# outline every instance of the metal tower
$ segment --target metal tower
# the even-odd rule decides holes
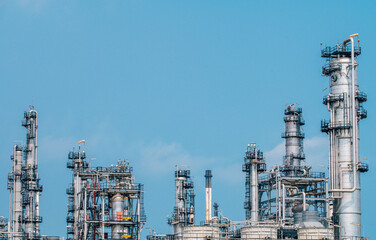
[[[360,162],[359,157],[359,120],[367,117],[367,111],[363,109],[362,103],[366,101],[367,97],[365,93],[360,92],[358,78],[358,64],[355,58],[361,54],[361,47],[354,45],[354,34],[340,44],[334,47],[327,47],[321,50],[321,56],[327,59],[327,64],[322,67],[322,74],[329,77],[329,81],[330,93],[323,100],[330,113],[330,121],[321,121],[321,131],[328,133],[329,143],[329,191],[334,199],[333,214],[333,218],[335,229],[335,239],[361,239],[360,172],[364,172],[368,171],[368,165]]]
[[[173,233],[176,239],[182,239],[183,228],[186,226],[190,226],[194,225],[195,218],[194,195],[194,185],[191,179],[190,170],[185,170],[177,169],[175,172],[175,208],[174,206],[172,217],[168,219],[168,224],[173,225]]]
[[[246,220],[251,220],[252,224],[259,220],[259,188],[258,181],[259,183],[258,177],[259,173],[266,172],[266,166],[265,162],[263,158],[263,153],[257,148],[255,143],[250,143],[252,144],[248,144],[245,157],[244,156],[243,172],[246,172],[245,193],[245,199],[244,206],[245,210]]]
[[[24,120],[22,124],[27,130],[26,147],[24,148],[20,145],[15,145],[12,158],[13,164],[12,171],[8,176],[8,188],[11,192],[11,207],[10,205],[11,213],[9,226],[10,234],[9,238],[14,239],[39,239],[40,235],[39,224],[43,221],[39,214],[39,198],[40,194],[43,190],[43,186],[39,184],[40,179],[37,170],[37,130],[38,126],[37,121],[37,113],[32,105],[29,111],[24,113]]]
[[[301,132],[301,126],[305,124],[305,123],[302,117],[302,109],[297,107],[293,104],[290,104],[285,110],[285,115],[284,119],[285,125],[285,131],[282,135],[282,138],[285,138],[285,146],[286,154],[284,157],[283,168],[281,169],[284,174],[288,176],[292,176],[301,175],[304,171],[300,163],[305,159],[305,155],[303,149],[303,145],[304,133]]]
[[[89,164],[86,160],[86,153],[80,150],[76,151],[69,152],[67,167],[73,171],[73,182],[67,190],[68,197],[67,234],[67,239],[87,239],[91,240],[98,239],[133,239],[140,240],[140,234],[143,226],[146,221],[143,204],[143,185],[135,183],[132,169],[127,161],[119,161],[115,167],[106,168],[102,167],[90,168]]]

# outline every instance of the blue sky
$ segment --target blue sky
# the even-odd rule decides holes
[[[244,220],[244,174],[240,171],[244,152],[249,142],[257,142],[265,153],[269,166],[283,161],[283,141],[280,137],[283,130],[283,111],[287,103],[299,103],[304,112],[307,162],[317,170],[326,171],[319,165],[327,165],[327,136],[320,132],[320,120],[329,117],[322,100],[328,81],[319,74],[324,61],[320,56],[320,44],[333,45],[358,31],[363,52],[359,59],[359,77],[361,88],[368,93],[368,118],[360,123],[361,158],[367,158],[371,170],[362,176],[362,217],[366,237],[376,237],[376,229],[372,227],[376,210],[374,206],[375,154],[372,150],[375,127],[375,85],[373,70],[376,52],[375,5],[373,1],[230,1],[226,0],[154,1],[133,0],[109,1],[0,0],[0,101],[2,105],[0,144],[0,215],[8,216],[8,192],[6,188],[6,177],[11,168],[10,157],[14,141],[25,140],[25,130],[19,124],[28,105],[34,104],[39,114],[39,170],[45,189],[41,202],[41,214],[45,220],[40,229],[44,234],[65,236],[66,198],[65,190],[70,180],[70,172],[66,168],[67,154],[81,138],[87,140],[85,147],[89,157],[98,159],[93,164],[107,166],[116,163],[118,159],[128,159],[133,167],[137,181],[145,184],[145,205],[149,226],[161,233],[167,232],[166,216],[171,213],[173,206],[173,173],[176,164],[190,165],[196,186],[197,223],[204,219],[204,173],[207,168],[213,171],[213,201],[218,201],[223,214],[234,220]]]

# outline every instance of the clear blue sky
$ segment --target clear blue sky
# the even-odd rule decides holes
[[[260,1],[196,0],[150,1],[134,0],[106,1],[0,0],[0,98],[2,114],[0,120],[0,195],[0,215],[8,216],[7,174],[11,169],[12,146],[17,141],[25,139],[25,131],[20,122],[28,105],[34,104],[39,114],[39,170],[45,190],[41,200],[41,214],[45,220],[40,229],[44,234],[65,236],[67,198],[65,192],[72,174],[66,169],[67,153],[82,139],[87,139],[86,150],[89,157],[98,159],[94,164],[107,166],[116,163],[118,159],[128,159],[134,168],[137,181],[145,184],[145,205],[149,225],[160,233],[167,232],[166,216],[171,213],[173,206],[173,172],[176,164],[190,165],[196,186],[197,224],[204,218],[204,170],[213,169],[213,200],[219,202],[223,214],[234,220],[244,220],[244,174],[240,171],[244,152],[249,141],[258,143],[266,155],[269,165],[282,162],[283,150],[281,135],[283,128],[283,111],[287,103],[299,103],[304,112],[307,162],[317,170],[326,171],[318,165],[327,164],[327,136],[320,132],[320,120],[329,117],[321,98],[327,93],[328,80],[320,76],[320,68],[324,61],[320,57],[320,44],[333,45],[354,33],[359,32],[363,52],[359,59],[359,76],[361,88],[368,93],[369,99],[365,105],[369,117],[361,122],[361,157],[369,159],[370,172],[362,175],[362,217],[366,236],[376,237],[374,225],[375,207],[375,153],[372,149],[375,130],[375,78],[373,74],[376,51],[376,6],[374,1]]]

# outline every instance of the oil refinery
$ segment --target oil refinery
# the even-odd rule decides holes
[[[197,225],[195,202],[195,187],[190,169],[177,167],[174,176],[175,205],[171,207],[172,212],[166,222],[172,229],[171,233],[162,234],[152,233],[145,238],[149,240],[185,240],[276,239],[343,240],[366,240],[368,236],[363,236],[361,217],[361,187],[360,174],[368,171],[368,165],[359,160],[359,121],[367,117],[367,113],[362,104],[367,101],[367,95],[359,89],[357,57],[361,54],[361,47],[353,41],[356,34],[333,47],[321,48],[321,57],[326,60],[321,73],[329,79],[329,94],[323,98],[322,102],[330,113],[330,119],[321,121],[321,132],[328,135],[328,175],[324,172],[315,172],[305,159],[304,142],[305,135],[302,128],[305,123],[302,109],[296,104],[289,104],[284,111],[284,119],[285,130],[281,135],[285,143],[285,155],[281,157],[281,164],[270,167],[259,145],[253,142],[247,145],[243,162],[239,174],[243,173],[245,181],[244,190],[244,205],[231,207],[244,209],[244,219],[231,219],[221,214],[218,202],[212,202],[212,183],[215,172],[206,169],[204,176],[205,184],[205,219]],[[68,154],[67,168],[71,171],[71,183],[67,183],[67,229],[66,236],[43,236],[43,219],[39,212],[41,208],[39,198],[43,190],[43,180],[39,179],[38,168],[37,140],[38,120],[37,112],[32,106],[25,114],[22,124],[26,129],[26,145],[16,144],[13,148],[11,171],[8,176],[9,202],[9,217],[0,217],[0,239],[24,240],[51,239],[87,240],[104,239],[141,239],[141,232],[146,223],[146,216],[144,206],[144,185],[136,182],[133,169],[128,161],[119,161],[109,167],[92,167],[81,145],[84,140]]]

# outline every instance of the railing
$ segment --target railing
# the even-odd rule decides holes
[[[327,120],[322,120],[321,123],[321,131],[323,132],[327,132],[332,129],[347,129],[351,127],[351,123],[349,122],[338,121],[333,123]]]
[[[43,190],[43,185],[39,185],[39,183],[35,183],[37,184],[28,184],[26,185],[26,189],[30,191],[42,192]]]
[[[357,112],[357,116],[361,119],[367,118],[367,110],[366,110],[361,106],[360,106]]]
[[[27,222],[41,223],[43,220],[44,219],[40,216],[36,216],[34,217],[28,217],[24,218],[24,221]]]
[[[176,171],[175,172],[175,177],[184,177],[189,178],[190,176],[190,170],[178,170]]]
[[[329,103],[337,101],[342,101],[344,98],[343,94],[338,95],[328,94],[327,96],[323,97],[323,104],[327,105],[327,103]]]
[[[71,187],[70,185],[66,190],[66,194],[71,195],[75,194],[74,193],[74,189],[72,185],[70,183]]]
[[[74,152],[72,151],[68,153],[68,159],[78,159],[80,157],[81,159],[85,159],[86,157],[86,153],[84,152]]]
[[[330,74],[332,73],[340,70],[341,68],[340,66],[336,64],[331,64],[330,62],[326,64],[322,67],[322,74],[326,76],[332,75]]]
[[[293,108],[287,107],[289,108],[285,109],[285,115],[292,114],[298,114],[302,113],[302,108],[298,107]]]
[[[287,122],[299,122],[300,125],[304,125],[305,123],[304,119],[299,115],[287,115],[284,117],[284,121]]]
[[[293,137],[300,138],[304,138],[305,136],[305,134],[304,133],[296,132],[285,132],[281,134],[281,137],[284,138]]]
[[[246,159],[256,159],[256,152],[254,151],[247,151],[246,154]],[[263,157],[263,152],[259,150],[257,150],[257,160],[261,160]]]
[[[74,168],[74,162],[72,160],[68,160],[67,164],[67,168]]]
[[[264,172],[268,169],[266,169],[266,164],[264,163],[260,163],[262,164],[258,164],[257,167],[257,171],[260,172]]]
[[[73,223],[74,221],[74,216],[67,216],[67,223]]]
[[[356,95],[356,100],[357,98],[358,102],[361,102],[359,103],[367,101],[367,94],[363,92],[358,92]]]
[[[350,45],[346,45],[344,49],[341,45],[341,47],[326,47],[321,50],[321,57],[327,58],[332,57],[337,57],[338,55],[342,56],[346,56],[350,57],[351,55],[351,45],[349,44]],[[354,56],[357,56],[361,54],[361,47],[355,46],[354,47]]]
[[[359,162],[357,167],[358,171],[363,172],[368,172],[369,168],[367,163],[365,163]]]

